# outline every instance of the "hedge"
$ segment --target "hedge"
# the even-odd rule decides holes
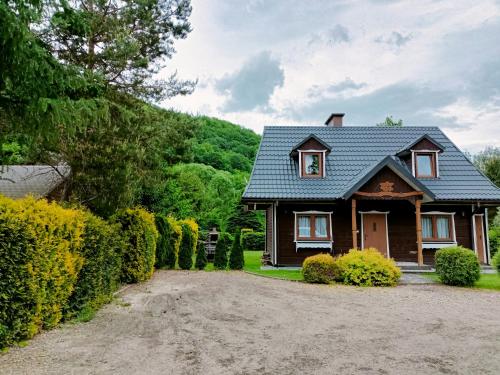
[[[305,281],[309,283],[316,283],[329,284],[339,279],[341,270],[339,266],[332,256],[328,254],[319,254],[312,256],[308,257],[304,260],[302,268],[302,273]]]
[[[156,218],[156,225],[160,236],[158,241],[156,255],[156,260],[155,267],[167,267],[172,269],[175,268],[182,239],[182,228],[178,221],[176,221],[173,217],[169,216],[166,217],[158,215]]]
[[[500,252],[497,252],[492,258],[492,263],[494,267],[495,267],[500,277]]]
[[[243,249],[248,250],[264,250],[265,246],[265,232],[259,232],[244,230],[242,230],[241,237],[241,241]]]
[[[435,254],[435,264],[436,272],[440,279],[444,284],[456,286],[473,286],[476,281],[480,279],[480,265],[476,255],[472,250],[459,246],[453,246],[438,250]]]
[[[68,318],[85,309],[95,310],[112,299],[112,294],[120,287],[120,279],[122,264],[122,254],[123,242],[121,235],[119,224],[112,224],[88,212],[85,215],[83,242],[82,246],[79,252],[84,258],[83,266],[78,275],[74,291],[69,300],[65,310]]]
[[[64,209],[54,203],[28,198],[16,201],[0,196],[0,347],[4,347],[18,341],[30,338],[43,328],[53,328],[63,317],[63,308],[67,303],[74,289],[78,274],[83,264],[83,258],[78,252],[83,240],[84,216],[79,210]]]
[[[376,248],[368,248],[362,250],[352,249],[347,253],[338,258],[337,262],[341,269],[340,278],[337,280],[349,285],[368,286],[395,286],[401,276],[401,271],[396,265],[393,259],[385,258]]]
[[[182,229],[182,239],[179,252],[178,262],[180,268],[188,270],[192,268],[193,262],[193,255],[195,254],[199,235],[198,231],[199,229],[197,224],[193,219],[188,219],[179,221]]]
[[[150,278],[154,272],[154,268],[156,252],[156,244],[159,235],[155,225],[154,215],[141,208],[137,207],[122,210],[113,216],[112,220],[120,224],[122,235],[124,239],[123,250],[121,280],[126,283],[132,283],[146,280]]]

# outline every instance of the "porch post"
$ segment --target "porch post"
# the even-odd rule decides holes
[[[354,249],[357,249],[357,229],[356,210],[356,199],[352,199],[351,203],[352,209],[352,245]]]
[[[421,266],[423,265],[423,260],[422,241],[422,237],[421,216],[421,200],[417,199],[415,203],[416,209],[416,225],[417,243],[418,261],[418,265]]]

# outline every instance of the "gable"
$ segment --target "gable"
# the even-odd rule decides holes
[[[415,192],[416,190],[405,181],[388,167],[384,167],[374,176],[365,183],[358,191],[362,192],[373,193],[381,193],[385,192],[404,193]]]
[[[412,146],[412,150],[424,150],[441,151],[441,148],[437,146],[437,145],[426,138],[423,139]]]
[[[296,149],[297,151],[312,150],[320,150],[322,151],[327,149],[324,144],[320,143],[316,138],[311,138],[306,141],[299,147]]]

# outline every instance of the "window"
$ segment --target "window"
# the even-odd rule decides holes
[[[415,176],[425,178],[432,178],[436,177],[436,170],[437,172],[436,163],[436,153],[415,153]]]
[[[425,215],[423,214],[421,218],[422,228],[422,236],[424,241],[453,241],[452,234],[452,224],[451,220],[453,219],[452,215]]]
[[[324,214],[297,214],[297,227],[296,229],[297,239],[302,240],[330,240],[330,215]]]
[[[301,152],[301,177],[323,177],[323,158],[324,152]]]

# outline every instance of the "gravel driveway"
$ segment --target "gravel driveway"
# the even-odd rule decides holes
[[[150,282],[133,286],[122,293],[123,303],[113,303],[103,308],[90,323],[67,324],[60,328],[37,336],[24,348],[15,348],[0,356],[0,374],[359,374],[500,374],[500,293],[453,288],[436,285],[410,285],[393,288],[362,288],[313,285],[270,279],[237,272],[200,272],[158,271]]]

